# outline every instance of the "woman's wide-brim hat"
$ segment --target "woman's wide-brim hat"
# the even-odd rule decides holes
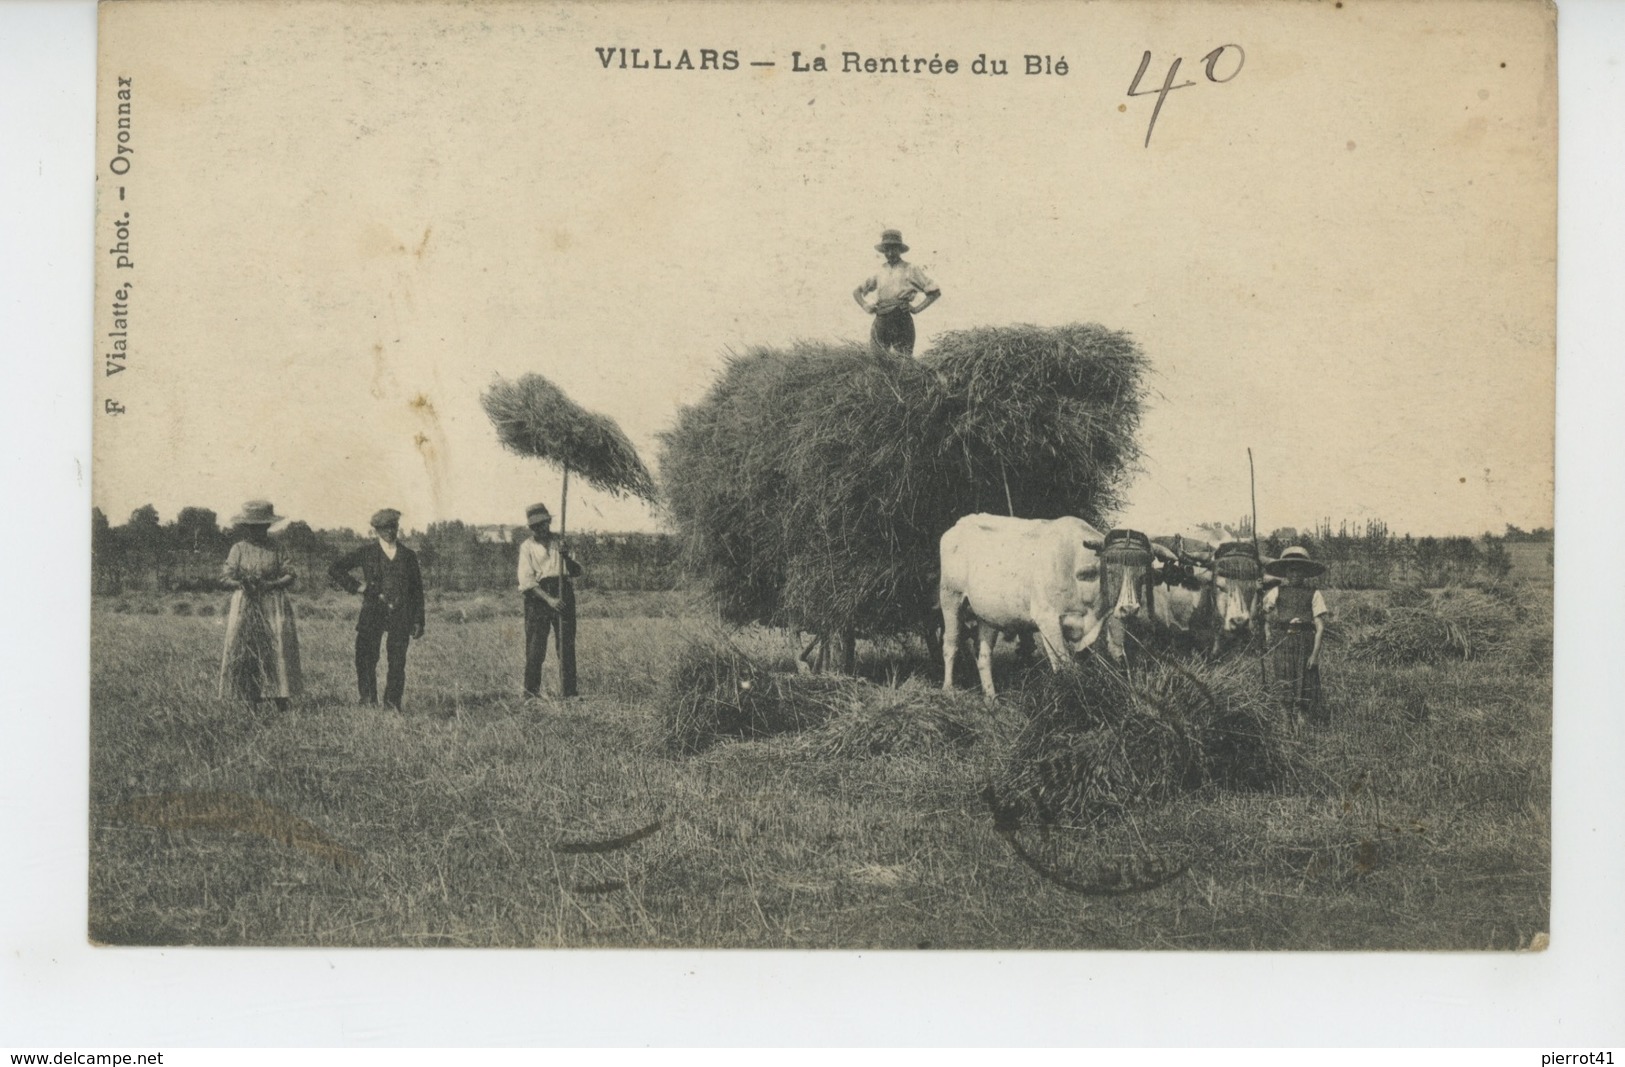
[[[910,247],[904,243],[899,230],[889,229],[883,232],[880,243],[875,246],[876,250],[883,252],[891,248],[895,248],[900,252],[907,253]]]
[[[1280,557],[1265,565],[1264,572],[1270,576],[1286,578],[1297,577],[1316,577],[1326,572],[1326,566],[1311,559],[1306,549],[1300,546],[1291,546],[1284,550]]]
[[[252,500],[245,503],[241,513],[234,517],[233,522],[238,525],[260,525],[269,526],[282,521],[284,517],[275,514],[273,505],[267,500]]]

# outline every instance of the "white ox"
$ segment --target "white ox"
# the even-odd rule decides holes
[[[1100,557],[1106,537],[1082,519],[1031,520],[977,513],[961,519],[941,537],[939,599],[943,622],[944,689],[951,689],[962,617],[975,619],[978,637],[977,666],[985,696],[995,696],[991,665],[993,648],[999,632],[1018,633],[1036,630],[1052,668],[1060,669],[1067,655],[1090,647],[1110,620],[1130,618],[1140,610],[1142,591],[1150,576],[1150,560],[1120,581],[1113,605],[1102,604]],[[1068,640],[1067,631],[1079,633],[1075,640]]]

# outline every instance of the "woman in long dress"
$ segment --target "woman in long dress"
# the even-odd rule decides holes
[[[1326,721],[1326,710],[1321,689],[1320,654],[1328,608],[1320,591],[1309,586],[1309,580],[1324,573],[1326,566],[1310,559],[1306,549],[1294,545],[1263,568],[1268,577],[1281,581],[1267,590],[1262,603],[1269,678],[1275,697],[1297,720]]]
[[[228,611],[220,680],[220,695],[252,702],[271,699],[283,710],[302,689],[299,649],[293,607],[286,591],[295,582],[295,575],[285,568],[281,550],[268,539],[270,526],[282,520],[268,501],[248,501],[235,521],[244,532],[244,539],[233,545],[223,568],[220,584],[233,591]]]

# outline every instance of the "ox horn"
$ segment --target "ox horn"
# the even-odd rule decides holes
[[[1085,538],[1083,541],[1083,546],[1097,553],[1104,549],[1104,540],[1094,540]]]
[[[1152,551],[1158,558],[1166,562],[1179,562],[1179,556],[1173,551],[1163,544],[1156,542],[1152,542]]]

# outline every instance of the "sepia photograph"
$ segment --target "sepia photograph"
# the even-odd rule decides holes
[[[122,0],[99,9],[90,568],[88,940],[104,947],[1542,952],[1552,931],[1555,373],[1557,328],[1557,13],[1540,1],[1280,2],[988,3],[372,3]]]

